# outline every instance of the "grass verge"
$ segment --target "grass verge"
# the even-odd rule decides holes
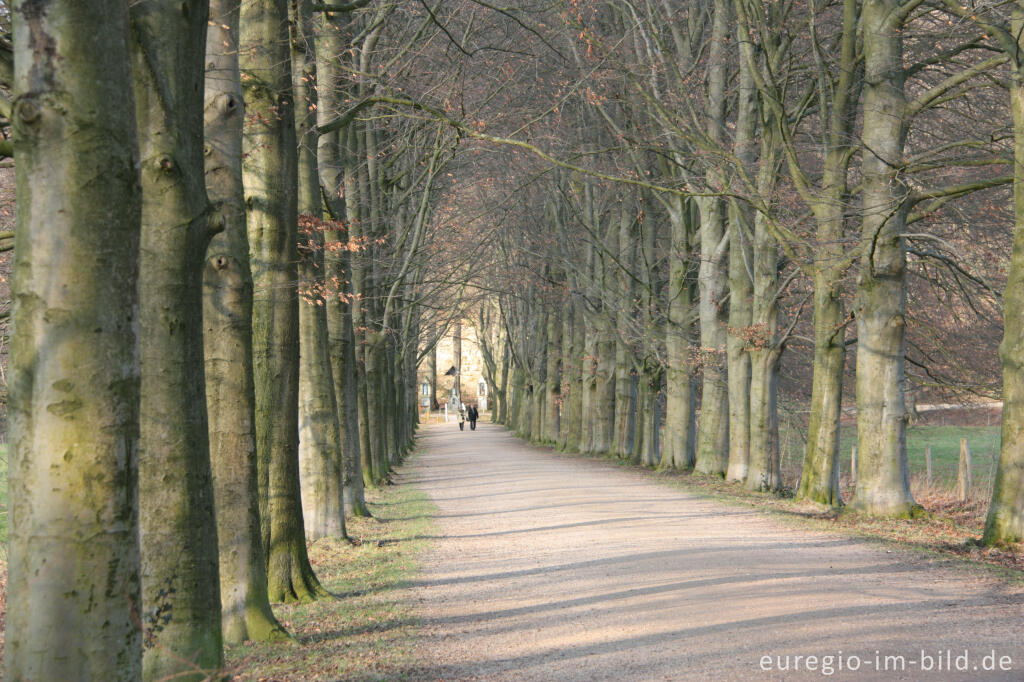
[[[388,487],[378,490],[367,490],[366,496],[373,518],[349,519],[348,532],[357,544],[326,538],[309,546],[310,559],[322,583],[339,598],[306,604],[274,605],[275,614],[297,641],[295,645],[250,643],[226,649],[227,664],[237,680],[400,680],[412,662],[413,635],[418,624],[410,605],[403,601],[400,591],[418,570],[417,558],[427,545],[435,509],[426,494],[406,486]]]

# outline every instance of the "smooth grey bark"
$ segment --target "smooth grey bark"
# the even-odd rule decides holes
[[[501,375],[500,384],[497,389],[498,402],[496,411],[492,413],[494,421],[501,424],[506,424],[508,417],[509,388],[510,350],[510,342],[506,335],[503,335],[502,352],[502,361],[500,375]]]
[[[268,595],[272,601],[306,601],[328,595],[309,566],[300,496],[298,456],[298,393],[299,363],[298,332],[297,175],[296,144],[288,28],[288,8],[285,0],[252,0],[241,5],[240,64],[249,123],[245,136],[243,172],[254,285],[253,321],[257,448],[262,533],[268,561]]]
[[[751,373],[749,392],[750,417],[750,431],[747,488],[762,491],[778,491],[782,486],[777,407],[778,369],[783,349],[783,342],[778,333],[778,281],[779,247],[769,228],[766,215],[759,213],[754,218],[752,265],[753,289],[752,322],[756,333],[749,336]],[[769,196],[775,191],[777,165],[773,132],[765,131],[762,144],[761,163],[758,174],[758,195]]]
[[[212,0],[206,48],[205,115],[206,187],[216,219],[222,221],[224,230],[213,238],[207,250],[203,284],[203,329],[210,445],[219,550],[223,637],[226,643],[237,644],[247,640],[270,641],[289,638],[274,616],[268,600],[265,556],[260,534],[256,465],[252,339],[252,282],[242,180],[242,144],[244,108],[238,65],[238,32],[239,4],[233,0]]]
[[[131,6],[136,115],[138,125],[143,198],[139,282],[141,383],[139,482],[142,603],[147,644],[143,657],[143,679],[204,679],[223,665],[218,552],[206,406],[202,319],[202,285],[206,251],[212,232],[204,181],[203,96],[208,1],[188,0],[179,4],[142,3]]]
[[[850,507],[875,516],[910,516],[919,510],[910,493],[906,447],[905,360],[906,259],[903,238],[907,208],[908,190],[900,178],[906,129],[902,37],[903,17],[899,3],[892,0],[865,0],[863,11],[865,78],[863,145],[868,151],[862,159],[863,189],[862,248],[855,303],[858,333],[857,372],[858,452],[857,488]]]
[[[751,393],[751,358],[747,348],[753,320],[752,298],[753,292],[751,239],[754,229],[754,209],[748,201],[734,200],[730,202],[728,227],[730,243],[728,267],[729,302],[727,350],[727,369],[729,417],[729,451],[726,478],[733,481],[745,481],[750,465]],[[736,128],[733,146],[734,154],[742,170],[754,169],[757,159],[757,89],[751,71],[755,66],[747,53],[750,49],[749,45],[741,43],[739,58],[739,79]]]
[[[614,442],[616,391],[615,363],[616,347],[615,334],[610,322],[602,318],[598,323],[596,334],[596,364],[594,382],[594,394],[591,407],[594,413],[592,451],[596,454],[608,454],[612,452]]]
[[[687,277],[691,225],[695,224],[694,203],[676,199],[669,207],[670,232],[668,321],[666,325],[666,359],[665,442],[663,446],[661,466],[682,469],[692,469],[695,463],[695,454],[691,447],[694,404],[692,397],[692,370],[690,332],[694,313],[690,298],[690,288]]]
[[[428,366],[429,406],[430,409],[437,409],[439,405],[437,398],[437,376],[438,372],[437,361],[437,349],[436,344],[432,346],[428,356]]]
[[[1015,224],[1013,248],[1008,279],[1004,296],[1004,337],[999,349],[1003,375],[1003,401],[1000,457],[982,541],[990,545],[1002,545],[1024,541],[1024,63],[1020,56],[1024,47],[1024,5],[1017,1],[1012,8],[1012,18],[1004,49],[1011,57],[1013,69],[1010,81],[1010,102],[1014,126],[1014,210]]]
[[[807,447],[800,481],[796,494],[797,498],[831,506],[842,505],[839,487],[839,427],[841,412],[843,371],[845,363],[845,323],[842,298],[842,277],[846,267],[842,244],[851,144],[859,87],[857,83],[857,27],[859,20],[859,0],[843,0],[843,33],[841,41],[839,74],[833,93],[819,199],[810,203],[817,225],[818,246],[815,251],[813,308],[814,328],[813,373]]]
[[[8,680],[138,680],[141,673],[141,632],[135,618],[139,608],[139,566],[137,484],[139,410],[138,304],[137,291],[141,204],[127,9],[123,2],[78,3],[22,0],[10,4],[14,43],[13,124],[18,208],[12,289],[14,328],[9,357],[10,458],[9,463],[9,531],[5,666]]]
[[[376,380],[376,372],[372,369],[373,359],[368,352],[369,340],[365,337],[368,327],[366,298],[369,293],[369,274],[363,262],[365,255],[353,253],[351,260],[351,275],[349,279],[353,297],[350,309],[353,328],[353,351],[356,392],[356,405],[359,440],[360,463],[364,485],[372,487],[377,485],[378,481],[375,465],[374,443],[371,414],[377,407],[376,400],[369,395],[371,377]],[[360,244],[365,237],[364,217],[369,219],[369,211],[364,209],[364,204],[369,202],[368,179],[360,161],[365,158],[365,134],[354,121],[346,130],[347,134],[343,136],[343,184],[345,200],[345,216],[349,231],[349,240]]]
[[[568,339],[563,345],[562,370],[563,374],[562,389],[563,410],[560,447],[565,451],[576,452],[581,450],[582,406],[583,378],[582,374],[583,350],[582,344],[583,330],[583,317],[576,302],[565,317],[563,331],[563,339]]]
[[[304,525],[307,538],[313,541],[323,537],[347,537],[343,496],[345,470],[343,464],[327,322],[326,300],[327,275],[325,270],[321,191],[317,155],[316,109],[318,104],[316,59],[313,32],[312,3],[308,0],[292,0],[291,11],[292,79],[296,103],[295,110],[298,147],[298,210],[300,218],[299,295],[299,473]]]
[[[559,443],[561,427],[562,383],[562,370],[561,361],[564,341],[563,334],[563,318],[554,311],[549,313],[547,324],[547,364],[545,376],[544,425],[543,441],[553,445]]]
[[[615,317],[615,349],[614,366],[615,390],[614,415],[614,439],[613,454],[622,458],[631,458],[634,444],[634,430],[630,428],[634,410],[632,385],[636,375],[633,350],[626,338],[632,325],[634,289],[632,272],[636,266],[636,239],[633,228],[634,219],[628,201],[622,201],[619,206],[615,252],[618,261],[612,278],[615,283],[615,295],[610,313]]]
[[[326,280],[325,289],[331,364],[344,469],[344,483],[343,496],[346,513],[358,516],[370,516],[365,501],[359,430],[357,373],[352,322],[352,305],[351,260],[348,228],[339,222],[332,222],[324,232]],[[346,49],[345,36],[339,14],[321,12],[315,35],[318,105],[316,111],[318,125],[324,125],[343,107],[346,86],[340,64]],[[345,216],[344,186],[345,152],[343,137],[351,134],[347,128],[318,136],[317,144],[317,160],[322,193],[329,211],[335,219]],[[436,397],[436,377],[432,385]]]
[[[597,387],[597,333],[590,318],[585,316],[585,322],[583,354],[581,374],[581,429],[580,452],[587,454],[594,452],[596,414],[594,410]]]
[[[547,395],[546,385],[547,381],[546,372],[548,355],[550,351],[547,334],[549,328],[548,323],[550,313],[546,310],[542,312],[534,312],[535,317],[530,326],[540,331],[537,338],[533,339],[537,352],[529,354],[534,364],[531,374],[531,397],[530,414],[528,430],[528,439],[535,442],[543,442]]]
[[[700,202],[700,242],[701,262],[699,272],[700,306],[700,333],[702,350],[703,386],[695,469],[701,473],[724,476],[727,470],[729,441],[728,398],[725,356],[727,341],[727,264],[728,234],[726,230],[723,200],[716,197],[705,197]],[[708,139],[720,146],[724,141],[727,65],[727,36],[729,32],[730,4],[725,0],[715,0],[709,59],[707,127]],[[706,173],[710,187],[723,187],[724,181],[721,169],[712,168]]]

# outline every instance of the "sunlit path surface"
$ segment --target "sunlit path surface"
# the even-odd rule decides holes
[[[860,542],[787,527],[757,512],[727,507],[645,479],[641,474],[601,462],[563,456],[522,444],[501,428],[483,422],[477,432],[460,432],[455,424],[424,427],[419,436],[420,453],[400,477],[428,492],[438,507],[437,539],[410,594],[425,621],[424,639],[417,647],[423,666],[409,672],[413,679],[561,680],[784,679],[1024,679],[1024,610],[1020,589]]]

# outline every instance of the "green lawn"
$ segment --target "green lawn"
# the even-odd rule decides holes
[[[1000,443],[1000,426],[909,426],[907,433],[907,449],[911,474],[923,477],[926,472],[926,447],[931,446],[933,469],[933,480],[936,485],[952,487],[956,481],[959,463],[960,439],[966,438],[972,457],[973,476],[976,485],[987,486],[991,484],[998,459]],[[849,472],[851,451],[856,435],[856,427],[851,425],[842,427],[840,445],[843,473]]]
[[[999,455],[1000,439],[1000,426],[910,426],[907,433],[907,445],[910,470],[912,475],[924,478],[926,473],[925,452],[927,447],[931,446],[933,467],[933,483],[939,487],[953,488],[956,482],[961,438],[966,438],[971,453],[975,487],[983,489],[991,485]],[[784,474],[798,478],[805,448],[806,432],[795,423],[790,427],[784,419],[780,425],[780,436]],[[842,425],[840,437],[840,454],[843,476],[850,474],[851,449],[856,437],[856,425]]]

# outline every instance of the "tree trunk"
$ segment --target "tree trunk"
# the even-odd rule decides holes
[[[579,452],[587,454],[593,453],[594,448],[594,436],[595,414],[594,409],[596,393],[597,345],[597,333],[591,321],[584,319],[584,338],[581,373],[581,436]]]
[[[547,333],[547,352],[545,412],[545,428],[544,439],[548,444],[557,445],[560,439],[562,397],[561,393],[562,379],[562,371],[561,360],[563,352],[563,322],[562,317],[554,312],[550,312],[548,316]]]
[[[721,200],[709,199],[703,202],[701,223],[700,307],[700,329],[701,333],[703,384],[695,469],[701,473],[724,476],[727,470],[729,445],[728,399],[725,354],[727,341],[726,288],[726,278],[721,266],[725,254]]]
[[[582,315],[574,304],[565,319],[563,338],[569,340],[563,344],[562,366],[563,370],[562,391],[563,408],[561,430],[561,447],[564,451],[578,452],[581,448],[582,408],[582,380],[581,359],[583,354],[582,343],[583,322]]]
[[[314,540],[324,537],[346,537],[343,495],[344,473],[327,322],[322,205],[317,158],[316,107],[316,61],[310,0],[293,0],[291,5],[292,59],[298,153],[298,209],[301,224],[299,264],[299,338],[300,358],[299,383],[299,469],[304,528],[308,539]]]
[[[753,320],[752,297],[753,293],[751,236],[754,231],[755,212],[751,203],[735,200],[730,203],[729,218],[730,244],[728,268],[729,298],[729,331],[727,341],[729,424],[729,447],[727,480],[745,482],[750,465],[751,413],[751,358],[748,352],[747,335]],[[756,168],[757,158],[757,89],[751,72],[753,56],[746,58],[749,46],[741,44],[744,54],[739,57],[739,80],[736,131],[733,147],[737,160],[745,170]]]
[[[289,47],[287,3],[283,0],[254,0],[242,5],[240,64],[244,75],[248,128],[246,132],[243,169],[254,286],[253,321],[257,448],[260,481],[261,521],[268,562],[268,593],[271,601],[306,601],[327,595],[314,574],[307,558],[298,468],[298,342],[297,165]]]
[[[239,7],[233,0],[212,0],[207,42],[207,72],[205,94],[206,185],[210,200],[225,230],[214,237],[207,250],[204,283],[203,317],[206,384],[211,456],[219,549],[223,637],[231,645],[247,640],[268,641],[289,638],[272,613],[267,595],[266,564],[261,538],[257,495],[252,344],[252,283],[242,181],[242,138],[244,111],[237,52]]]
[[[842,503],[839,488],[839,427],[841,412],[843,369],[845,361],[845,336],[840,283],[833,269],[819,265],[815,270],[814,293],[814,329],[813,372],[807,448],[800,482],[796,494],[796,498],[836,507]],[[841,215],[835,218],[841,222]]]
[[[1015,220],[1014,242],[1007,284],[1004,295],[1004,337],[999,349],[1003,379],[1002,436],[1000,458],[993,489],[993,494],[982,541],[989,545],[1002,545],[1024,541],[1024,67],[1017,56],[1013,62],[1015,66],[1010,82],[1010,101],[1014,124],[1015,148],[1014,210]],[[1024,9],[1018,4],[1013,9],[1012,34],[1024,49]]]
[[[437,398],[437,376],[438,372],[437,361],[437,349],[435,344],[431,349],[428,355],[428,372],[429,376],[428,380],[429,388],[429,409],[434,410],[439,408],[439,404]]]
[[[14,332],[10,350],[10,500],[5,667],[8,680],[138,680],[141,672],[141,632],[135,619],[139,605],[139,568],[137,480],[139,380],[137,292],[141,197],[129,51],[128,14],[125,3],[20,2],[11,6],[15,61],[13,118],[18,208],[12,291]]]
[[[378,485],[386,481],[389,470],[385,431],[386,427],[385,405],[383,391],[387,381],[384,341],[383,333],[367,331],[364,335],[364,354],[366,369],[367,424],[369,439],[370,463],[371,467],[370,472],[373,484]]]
[[[508,428],[514,432],[517,436],[523,436],[523,424],[524,416],[528,410],[526,397],[525,376],[523,370],[517,365],[515,365],[512,374],[512,388],[513,394],[511,400],[509,415]]]
[[[752,328],[748,341],[752,373],[749,391],[750,412],[749,461],[746,483],[748,489],[763,491],[776,491],[782,488],[777,409],[778,368],[783,348],[778,332],[778,293],[779,247],[769,228],[767,216],[760,212],[754,217],[752,280],[753,287]],[[761,162],[757,177],[759,197],[767,197],[776,195],[777,169],[774,127],[767,126],[762,135]]]
[[[615,361],[616,349],[615,334],[608,321],[602,320],[597,332],[595,389],[592,408],[594,412],[592,453],[597,454],[607,454],[612,453],[615,424],[616,385],[615,370]]]
[[[666,328],[666,343],[667,359],[665,441],[662,453],[661,466],[682,469],[692,469],[695,462],[695,455],[690,446],[694,407],[691,388],[692,376],[689,336],[692,312],[690,298],[690,289],[687,276],[691,219],[692,215],[691,204],[679,200],[677,206],[669,212],[671,235],[671,246],[669,258],[668,321]]]
[[[533,364],[530,380],[531,384],[530,417],[528,432],[528,440],[535,442],[543,442],[547,400],[546,381],[547,357],[550,351],[547,334],[549,313],[546,311],[535,316],[532,328],[539,330],[539,338],[535,339],[536,354],[530,353]]]
[[[904,401],[906,267],[903,237],[907,191],[900,179],[905,134],[901,21],[892,0],[866,0],[863,11],[865,72],[863,144],[872,153],[863,155],[863,208],[862,251],[856,301],[858,331],[857,376],[858,430],[858,485],[851,505],[856,509],[877,516],[910,516],[918,511],[910,492],[905,433],[907,417]]]
[[[659,432],[661,411],[660,402],[660,389],[662,381],[662,374],[656,367],[647,367],[640,377],[638,405],[642,405],[642,409],[638,409],[637,418],[637,442],[636,457],[642,465],[650,467],[658,466],[660,459],[658,450],[660,446]]]
[[[616,320],[614,333],[615,343],[615,368],[614,439],[613,454],[621,458],[631,458],[634,446],[634,431],[630,428],[635,407],[632,388],[635,375],[633,350],[627,340],[632,323],[633,309],[633,271],[636,261],[636,239],[633,233],[633,218],[627,200],[619,204],[617,243],[618,264],[613,277],[617,283],[612,314]]]
[[[506,336],[503,343],[501,377],[501,385],[497,392],[498,403],[497,404],[497,409],[494,413],[495,417],[494,421],[501,424],[507,424],[508,420],[509,386],[510,352],[510,341]]]
[[[749,243],[749,239],[740,233],[745,229],[739,223],[741,219],[736,216],[730,221],[731,241],[729,271],[730,290],[729,299],[729,331],[727,339],[727,372],[729,416],[728,424],[729,440],[727,480],[745,482],[750,467],[751,391],[751,357],[746,346],[745,335],[752,323],[751,289],[748,268],[749,249],[744,242]]]
[[[695,469],[701,473],[724,476],[727,469],[729,446],[728,399],[725,359],[726,352],[728,312],[726,308],[727,282],[726,251],[728,244],[722,199],[709,197],[701,200],[701,225],[700,229],[701,259],[699,275],[701,345],[703,349],[703,388]],[[709,48],[708,101],[707,121],[709,137],[713,143],[723,144],[726,111],[727,37],[729,32],[730,4],[724,0],[715,0],[711,43]],[[708,171],[708,183],[713,188],[724,186],[721,169],[713,168]]]
[[[857,26],[859,22],[859,0],[843,0],[843,33],[840,45],[840,75],[835,87],[831,110],[822,180],[821,200],[811,205],[817,225],[817,241],[814,268],[814,338],[812,390],[807,447],[797,498],[831,506],[842,505],[839,487],[839,428],[841,412],[843,371],[845,362],[845,322],[843,312],[841,280],[846,267],[842,243],[850,156],[848,152],[853,134],[857,101],[860,87]]]
[[[335,221],[324,233],[326,278],[325,290],[331,367],[338,418],[338,427],[343,460],[343,499],[346,514],[363,517],[371,516],[365,502],[361,447],[360,443],[356,355],[352,318],[353,311],[352,274],[348,230]],[[339,28],[330,14],[322,13],[322,23],[316,37],[315,50],[317,62],[318,93],[317,121],[321,124],[328,122],[341,107],[342,94],[338,61],[345,50]],[[345,215],[343,170],[347,166],[342,156],[345,149],[340,138],[351,133],[347,128],[339,132],[319,135],[317,153],[320,181],[327,205],[336,219]],[[432,383],[436,397],[436,375]]]
[[[221,609],[216,532],[205,393],[202,322],[202,287],[204,258],[211,234],[204,180],[203,141],[203,77],[208,3],[191,0],[175,5],[145,3],[132,6],[133,61],[143,197],[139,284],[141,381],[139,478],[142,608],[148,619],[160,614],[146,627],[150,645],[143,655],[143,678],[155,680],[174,675],[199,680],[222,665]]]

